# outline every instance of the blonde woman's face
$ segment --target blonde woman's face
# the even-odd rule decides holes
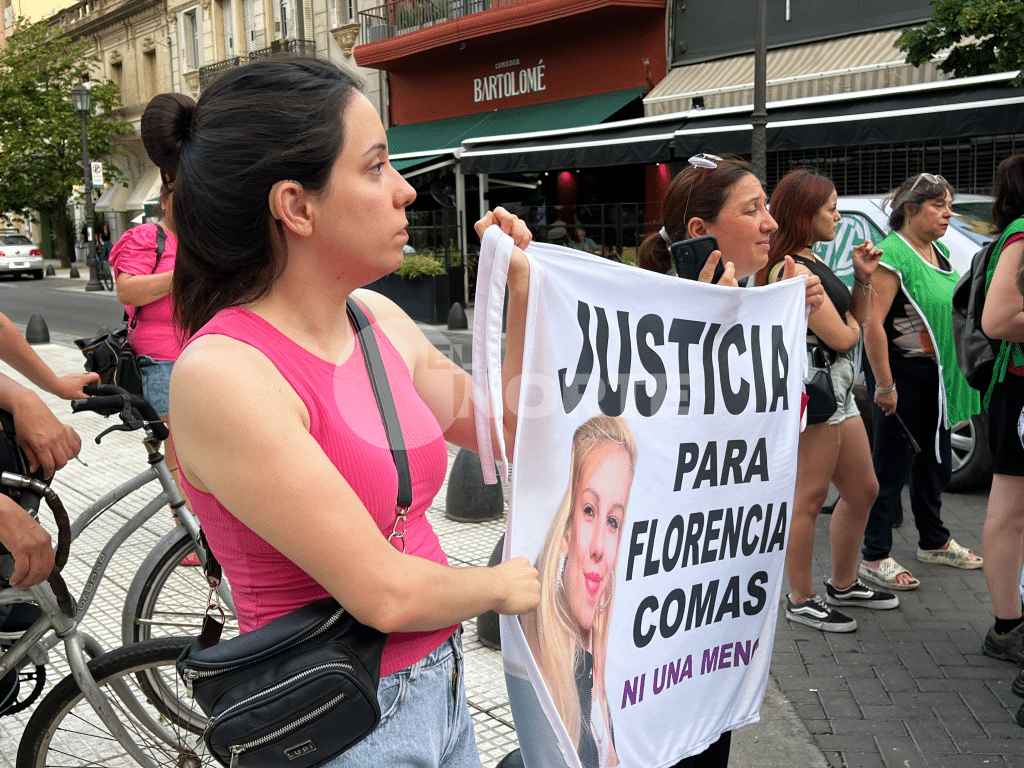
[[[625,449],[615,443],[605,443],[591,452],[583,465],[573,502],[572,515],[566,546],[566,563],[563,575],[563,584],[572,614],[584,632],[591,630],[600,604],[605,602],[610,594],[632,478],[632,471],[629,456]]]

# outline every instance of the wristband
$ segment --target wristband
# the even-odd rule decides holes
[[[887,394],[896,391],[896,384],[894,380],[893,384],[887,387],[876,387],[876,394]]]

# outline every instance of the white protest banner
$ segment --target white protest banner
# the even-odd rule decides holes
[[[521,618],[501,616],[503,656],[512,710],[526,768],[629,766],[659,768],[703,750],[724,732],[757,720],[767,681],[795,479],[805,347],[804,278],[755,289],[710,286],[649,272],[557,246],[532,245],[527,335],[505,557],[526,556],[541,571],[542,597],[538,610]],[[478,285],[474,330],[474,377],[481,409],[500,418],[500,368],[490,351],[500,333],[501,302],[511,240],[492,227],[485,235],[480,266],[489,283]],[[501,456],[481,433],[481,455]]]

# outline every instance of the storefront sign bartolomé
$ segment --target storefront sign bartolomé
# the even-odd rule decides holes
[[[546,90],[544,60],[540,59],[536,65],[517,69],[521,65],[518,58],[496,63],[494,67],[499,73],[479,78],[473,80],[473,99],[475,103],[492,101]]]

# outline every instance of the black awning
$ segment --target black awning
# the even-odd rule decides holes
[[[653,163],[671,160],[672,137],[682,121],[679,117],[669,118],[660,116],[587,126],[583,128],[559,131],[546,131],[507,137],[496,137],[464,141],[460,162],[463,173],[509,173]]]
[[[960,87],[956,81],[945,81],[920,88],[895,89],[876,95],[866,92],[853,97],[834,97],[826,100],[768,104],[767,147],[768,152],[850,146],[864,146],[1024,133],[1024,88],[1008,87],[1004,82],[976,82],[987,78],[972,78],[972,84]],[[752,129],[749,110],[731,115],[709,115],[707,119],[687,113],[689,117],[675,134],[673,145],[675,158],[684,158],[699,152],[749,154]]]

